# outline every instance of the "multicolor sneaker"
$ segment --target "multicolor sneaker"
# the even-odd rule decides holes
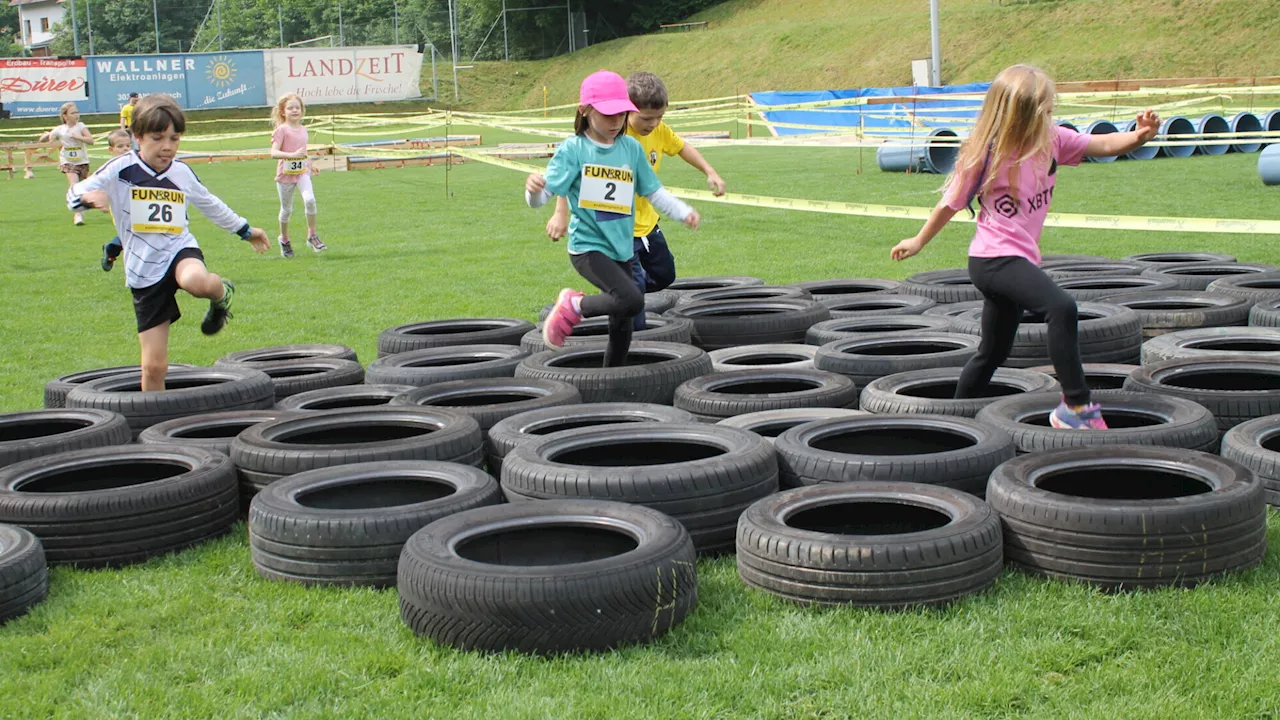
[[[282,239],[278,239],[280,246],[282,257],[287,258],[293,258],[295,255],[290,242]]]
[[[320,252],[326,250],[327,246],[323,243],[317,235],[310,235],[307,240],[308,245],[316,252]]]
[[[582,318],[578,310],[574,308],[573,299],[583,297],[583,293],[565,287],[560,292],[549,314],[543,323],[542,332],[543,341],[550,347],[559,348],[563,346],[565,340]]]
[[[225,325],[227,320],[232,317],[230,310],[234,292],[234,286],[231,282],[224,280],[223,283],[225,291],[222,299],[210,301],[210,306],[201,323],[201,331],[206,335],[213,335],[219,332]]]
[[[1068,406],[1064,399],[1050,415],[1050,423],[1052,427],[1059,429],[1098,430],[1105,430],[1109,428],[1101,415],[1101,407],[1097,402],[1081,406]]]
[[[110,254],[109,250],[111,243],[103,244],[103,252],[101,260],[101,264],[102,270],[108,272],[112,270],[116,258]]]

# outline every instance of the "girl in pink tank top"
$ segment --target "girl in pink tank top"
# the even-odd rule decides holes
[[[301,191],[308,230],[307,244],[317,253],[327,248],[317,235],[316,226],[317,207],[310,177],[318,172],[307,155],[308,131],[301,121],[305,113],[305,105],[300,97],[293,93],[286,93],[279,98],[271,114],[275,129],[272,135],[271,157],[277,160],[276,184],[280,201],[279,223],[280,233],[278,240],[283,258],[293,258],[294,254],[289,237],[288,225],[292,212],[294,192]]]

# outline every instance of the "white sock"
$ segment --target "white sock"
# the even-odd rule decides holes
[[[576,295],[571,298],[571,305],[574,311],[581,317],[582,313],[581,308],[582,295]]]

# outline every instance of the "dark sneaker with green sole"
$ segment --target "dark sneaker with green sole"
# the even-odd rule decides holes
[[[234,293],[234,286],[231,282],[223,280],[225,294],[220,300],[210,301],[210,306],[201,323],[201,331],[206,335],[213,335],[219,332],[225,325],[228,319],[232,317],[230,310]]]

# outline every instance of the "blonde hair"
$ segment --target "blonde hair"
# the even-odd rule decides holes
[[[114,145],[118,142],[122,142],[127,145],[131,145],[131,137],[128,131],[122,128],[117,128],[109,133],[106,138],[109,147]]]
[[[628,93],[631,100],[639,109],[650,110],[662,110],[668,106],[668,92],[664,83],[657,75],[647,72],[634,72],[627,79]]]
[[[303,115],[305,116],[305,103],[300,96],[295,93],[290,92],[280,96],[273,107],[271,115],[272,122],[275,127],[286,123],[285,111],[285,107],[290,100],[297,100],[302,110]]]
[[[1044,71],[1030,65],[1013,65],[997,75],[987,92],[973,130],[961,146],[957,162],[943,190],[949,190],[958,183],[961,188],[977,182],[977,176],[985,165],[987,169],[980,186],[973,189],[973,195],[980,195],[995,182],[1002,168],[1010,167],[1008,180],[1011,193],[1015,201],[1019,198],[1017,183],[1019,166],[1024,162],[1044,162],[1047,166],[1051,157],[1054,125],[1051,115],[1056,95],[1056,86]]]
[[[65,125],[67,113],[72,110],[79,110],[74,102],[69,102],[64,103],[60,106],[59,117]]]

